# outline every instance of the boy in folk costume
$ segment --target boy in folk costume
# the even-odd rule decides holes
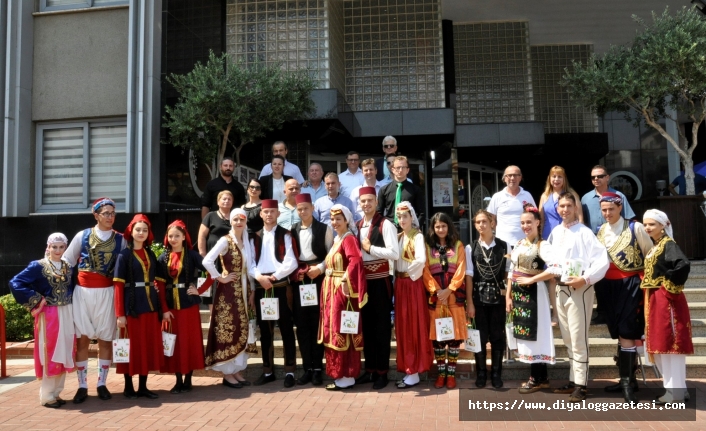
[[[62,258],[70,265],[78,267],[78,281],[73,294],[72,304],[77,343],[76,364],[79,387],[73,399],[75,405],[84,402],[88,396],[87,381],[88,349],[91,339],[98,339],[99,353],[99,373],[97,385],[98,396],[102,400],[109,400],[112,396],[105,385],[112,358],[112,340],[116,331],[116,322],[114,312],[114,298],[113,273],[118,255],[126,246],[122,235],[112,229],[116,214],[114,201],[104,197],[93,202],[92,210],[97,223],[95,227],[78,232],[72,240]]]

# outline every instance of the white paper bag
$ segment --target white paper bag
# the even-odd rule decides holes
[[[436,340],[439,341],[445,341],[454,339],[454,325],[452,317],[445,317],[441,318],[435,318]]]
[[[124,338],[120,338],[120,329],[118,329],[116,339],[114,339],[112,343],[113,347],[113,363],[129,363],[130,357],[130,342],[129,338]],[[127,328],[125,331],[125,336],[127,337]]]
[[[202,293],[198,296],[203,297],[211,297],[211,291],[213,287],[213,285],[207,289]],[[205,283],[206,279],[205,277],[199,277],[197,280],[197,289],[198,289]]]
[[[303,284],[299,286],[300,302],[302,306],[317,306],[318,304],[317,291],[316,284]]]
[[[507,345],[510,350],[517,350],[517,341],[514,335],[514,322],[510,321],[506,323],[505,328],[506,335],[507,341]]]
[[[467,336],[465,342],[465,350],[470,352],[477,353],[481,352],[482,348],[480,338],[480,334],[479,330],[469,326],[467,329]]]
[[[566,259],[562,264],[561,282],[567,283],[570,277],[580,277],[582,274],[582,261],[575,259]]]
[[[279,302],[278,298],[269,298],[265,297],[260,300],[260,304],[261,316],[262,320],[278,320],[280,315],[279,314]]]
[[[250,344],[255,344],[256,342],[256,321],[255,319],[251,319],[248,323],[249,332],[248,333],[248,339],[247,343]]]
[[[172,357],[174,353],[176,335],[166,331],[162,331],[162,339],[164,354],[164,356],[168,357]],[[170,325],[169,331],[171,331],[171,323]]]
[[[345,310],[341,312],[341,317],[340,332],[344,334],[358,334],[359,322],[359,312]]]

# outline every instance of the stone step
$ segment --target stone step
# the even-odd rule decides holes
[[[690,304],[694,302],[706,302],[706,287],[701,287],[695,288],[697,287],[690,288],[686,287],[683,292],[685,294],[687,302]]]
[[[696,288],[701,288],[706,287],[706,273],[699,273],[695,274],[691,273],[685,284],[685,289]]]
[[[611,358],[616,354],[617,348],[617,340],[613,340],[608,338],[589,338],[589,357],[606,357]],[[694,355],[699,356],[706,357],[706,337],[692,337],[692,341],[695,349]],[[566,345],[561,338],[557,339],[554,339],[555,349],[555,356],[564,358],[568,357]]]
[[[690,273],[690,277],[691,275],[700,274],[706,274],[706,260],[693,260],[689,263],[691,264]]]

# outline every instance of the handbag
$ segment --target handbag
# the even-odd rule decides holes
[[[510,313],[508,313],[506,321],[505,329],[507,341],[507,345],[510,350],[517,350],[517,341],[514,334],[514,324]]]
[[[449,311],[448,310],[448,306],[442,304],[442,312],[446,311],[444,314],[445,317],[435,318],[436,339],[438,341],[445,341],[454,339],[454,323]]]
[[[126,327],[125,330],[125,338],[120,338],[120,328],[116,328],[116,339],[112,341],[113,351],[113,363],[129,363],[130,359],[130,341],[128,337],[128,332]]]
[[[358,334],[359,330],[359,312],[354,311],[349,297],[346,309],[341,312],[340,333],[345,334]]]
[[[475,318],[473,318],[471,324],[467,326],[467,336],[464,345],[464,349],[470,352],[477,353],[481,352],[482,348],[480,338],[480,332],[476,329],[475,322]]]
[[[274,297],[274,289],[272,288],[265,291],[265,295],[260,301],[261,320],[278,320],[280,316],[279,313],[279,299]],[[268,292],[271,292],[271,296],[267,297]]]
[[[164,354],[167,357],[172,357],[174,353],[175,346],[176,334],[172,334],[172,325],[170,321],[167,325],[165,321],[163,324],[162,339]]]

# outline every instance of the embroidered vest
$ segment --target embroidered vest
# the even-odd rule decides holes
[[[312,237],[311,246],[313,254],[316,255],[317,260],[323,261],[327,254],[325,241],[327,228],[327,225],[316,220],[317,219],[312,219],[312,223],[309,228],[311,229]],[[301,245],[299,235],[302,229],[301,222],[297,222],[292,225],[292,232],[294,233],[292,236],[293,244],[296,243],[296,249],[301,251]],[[298,253],[296,258],[299,258]]]
[[[614,265],[623,272],[632,272],[644,270],[644,256],[634,233],[634,222],[630,222],[625,220],[622,232],[612,246],[607,249],[609,257]],[[598,240],[605,245],[605,231],[610,228],[609,223],[605,223],[600,229],[597,235]]]
[[[454,248],[449,247],[447,250],[447,256],[448,268],[444,273],[439,253],[437,247],[426,246],[427,261],[430,273],[434,277],[441,288],[444,289],[448,288],[449,284],[456,272],[458,265],[459,250],[464,245],[458,240]],[[456,304],[464,304],[466,299],[465,283],[452,293],[456,300]],[[429,308],[433,310],[436,306],[437,295],[429,296]],[[449,251],[454,251],[451,257]]]
[[[544,271],[546,264],[544,260],[540,256],[540,249],[542,241],[540,241],[535,244],[530,244],[524,252],[515,255],[516,259],[513,263],[514,266],[513,271],[531,275],[541,274]],[[522,239],[518,245],[521,246],[528,243],[526,239]]]
[[[384,241],[384,237],[382,231],[382,224],[386,219],[379,212],[375,212],[369,228],[368,234],[368,238],[373,246],[385,248],[386,246]],[[364,218],[357,223],[358,234],[357,235],[359,242],[362,242],[362,238],[360,236],[360,232],[364,222]]]
[[[506,255],[507,246],[505,242],[495,237],[495,245],[489,249],[482,248],[477,240],[473,242],[472,251],[472,258],[475,268],[473,278],[474,283],[482,282],[498,284],[501,289],[505,280],[504,275],[506,267]],[[489,259],[488,263],[484,260],[487,255]]]
[[[123,238],[122,234],[114,231],[109,239],[103,243],[93,232],[93,228],[85,229],[83,234],[81,251],[79,261],[77,266],[79,271],[88,272],[94,272],[105,277],[112,278],[116,261],[122,245]]]

